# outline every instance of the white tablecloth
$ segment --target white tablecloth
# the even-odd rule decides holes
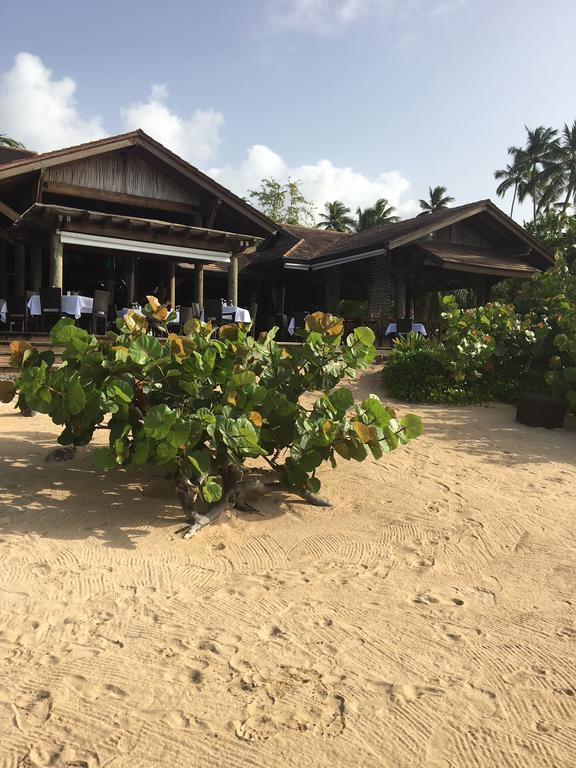
[[[64,314],[73,315],[76,319],[80,318],[81,314],[91,314],[93,307],[93,298],[79,295],[63,295],[61,298],[61,310]],[[28,301],[27,305],[31,316],[42,316],[40,295],[33,295]]]
[[[0,305],[0,320],[5,323],[6,322],[7,306],[7,302],[4,300]]]
[[[296,328],[295,323],[295,319],[293,316],[289,321],[287,329],[288,333],[292,336],[294,335]]]
[[[416,332],[422,334],[420,335],[426,336],[427,334],[425,327],[422,323],[412,323],[412,332]],[[389,335],[397,332],[397,323],[391,323],[386,327],[385,335]]]
[[[229,320],[233,320],[234,322],[249,323],[251,322],[250,312],[246,309],[231,305],[223,305],[222,311],[223,319]]]

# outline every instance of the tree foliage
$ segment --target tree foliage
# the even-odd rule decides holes
[[[340,459],[361,461],[370,456],[378,458],[421,433],[421,421],[415,416],[398,417],[373,394],[357,405],[349,388],[336,385],[370,363],[374,353],[374,334],[369,328],[357,328],[344,340],[342,320],[319,311],[307,317],[301,344],[287,349],[274,342],[275,328],[256,341],[245,327],[231,324],[216,329],[197,320],[188,323],[182,336],[166,331],[170,314],[151,296],[141,315],[132,310],[118,322],[119,333],[110,333],[106,340],[91,335],[66,318],[59,321],[51,332],[52,343],[64,346],[61,366],[55,367],[53,352],[39,351],[26,341],[12,342],[12,364],[21,370],[16,383],[20,405],[47,414],[63,428],[58,440],[62,445],[87,445],[97,428],[109,429],[108,446],[95,449],[94,458],[100,469],[135,468],[153,465],[175,476],[186,494],[182,503],[192,523],[198,523],[198,511],[223,499],[246,478],[246,461],[259,458],[268,466],[281,486],[301,495],[317,494],[321,484],[316,471],[327,460],[335,467]],[[168,334],[163,340],[147,333],[152,320]],[[0,394],[6,400],[13,393],[4,390]],[[307,393],[317,393],[314,398],[302,398]]]
[[[420,199],[419,203],[422,213],[418,215],[422,216],[445,210],[454,202],[454,198],[447,194],[447,189],[443,186],[437,186],[433,188],[429,187],[429,195],[428,199]]]
[[[304,226],[314,226],[315,210],[314,204],[305,198],[300,187],[300,182],[289,178],[285,183],[272,178],[266,178],[261,181],[260,190],[249,190],[249,196],[256,204],[260,210],[276,223]]]
[[[358,207],[356,213],[357,217],[354,226],[354,231],[359,232],[399,221],[399,217],[395,213],[395,209],[386,198],[381,198],[376,201],[374,205],[363,209]]]
[[[317,228],[341,232],[349,232],[353,230],[355,222],[350,210],[342,201],[337,200],[325,203],[325,212],[321,213],[319,222]]]

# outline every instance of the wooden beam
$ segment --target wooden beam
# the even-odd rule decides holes
[[[174,261],[169,261],[168,264],[169,293],[169,297],[170,305],[171,309],[174,310],[176,306],[176,265]]]
[[[230,261],[228,265],[228,302],[234,306],[237,306],[238,302],[238,255],[233,253],[230,257]]]
[[[56,182],[43,181],[42,190],[44,194],[51,194],[60,196],[93,199],[128,206],[148,208],[177,213],[192,214],[200,209],[196,204],[189,204],[176,201],[170,201],[120,192],[116,192]]]
[[[215,219],[220,207],[222,204],[222,200],[217,199],[211,207],[206,225],[205,225],[207,229],[212,229],[214,225]]]
[[[1,201],[0,202],[0,212],[13,221],[16,221],[21,215],[7,204]]]
[[[50,268],[49,283],[51,287],[58,287],[62,290],[63,284],[63,244],[61,240],[59,232],[54,231],[51,235],[50,240]]]
[[[26,288],[26,276],[25,272],[26,250],[25,243],[19,242],[15,244],[14,257],[14,292],[16,296],[24,296]]]
[[[129,308],[134,303],[135,287],[136,257],[134,254],[130,253],[126,259],[125,266],[125,277],[127,293],[127,303]]]
[[[201,263],[196,263],[195,268],[195,275],[194,279],[195,289],[195,300],[199,305],[202,310],[204,306],[204,265]]]
[[[42,285],[42,246],[37,243],[31,246],[31,282],[30,286],[33,291],[39,292]]]
[[[0,241],[0,297],[5,299],[7,295],[6,252],[6,245],[4,241]]]

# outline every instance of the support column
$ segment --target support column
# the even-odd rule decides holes
[[[127,257],[126,266],[126,281],[127,302],[129,308],[134,303],[135,285],[136,255],[131,254]]]
[[[169,293],[170,308],[174,310],[176,306],[176,266],[175,262],[171,261],[168,264]]]
[[[201,311],[204,306],[204,265],[198,261],[195,265],[194,284],[194,288],[195,300],[198,304]]]
[[[26,275],[25,271],[26,251],[26,247],[24,243],[19,242],[15,244],[14,255],[14,294],[17,296],[24,296],[26,289]]]
[[[332,313],[337,313],[340,299],[341,283],[341,271],[340,267],[326,268],[325,297],[325,306],[324,311]]]
[[[7,279],[6,275],[7,271],[6,254],[6,243],[0,239],[0,298],[6,299],[7,295]]]
[[[237,307],[238,301],[238,254],[231,254],[228,269],[228,303]]]
[[[55,232],[51,233],[50,246],[50,272],[49,281],[50,287],[59,287],[61,290],[63,286],[63,245],[59,233]]]
[[[107,275],[105,285],[106,289],[109,293],[110,297],[110,304],[113,305],[115,304],[115,278],[116,262],[116,258],[115,253],[107,257]]]
[[[42,246],[38,244],[33,244],[31,247],[31,289],[38,294],[42,285]]]
[[[396,275],[394,281],[394,302],[395,314],[397,318],[404,319],[406,316],[406,283],[404,279],[398,275]]]
[[[393,314],[392,280],[391,275],[384,258],[380,257],[376,257],[371,260],[371,281],[369,287],[368,312],[369,316],[388,320]]]

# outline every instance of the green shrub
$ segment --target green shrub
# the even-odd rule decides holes
[[[347,319],[350,318],[357,318],[366,317],[368,314],[368,300],[361,301],[361,300],[342,299],[339,304],[338,312],[340,316]]]
[[[339,459],[361,461],[372,455],[376,459],[422,433],[420,418],[408,414],[400,419],[373,395],[356,406],[350,388],[335,386],[372,362],[375,336],[369,328],[357,328],[344,340],[342,320],[320,312],[306,317],[303,341],[288,351],[274,342],[275,328],[257,341],[241,325],[224,325],[217,330],[194,319],[185,328],[185,335],[169,334],[166,326],[172,316],[151,296],[142,314],[131,311],[117,323],[120,332],[102,340],[77,327],[71,319],[61,319],[51,331],[52,343],[64,346],[61,365],[55,368],[53,352],[39,351],[27,342],[12,342],[12,364],[21,370],[17,384],[2,388],[0,396],[7,401],[18,391],[19,405],[47,414],[63,429],[58,439],[62,445],[87,445],[97,428],[109,430],[108,446],[95,449],[94,458],[100,469],[159,467],[176,478],[183,507],[195,530],[213,519],[198,516],[204,505],[235,504],[243,493],[265,485],[256,485],[244,466],[248,459],[261,458],[274,474],[274,482],[311,500],[321,487],[316,469],[326,461],[335,468]],[[156,323],[167,335],[163,340],[147,333],[150,322]],[[317,393],[313,402],[300,402],[305,393]]]
[[[400,400],[411,402],[442,402],[447,400],[447,391],[453,382],[450,366],[446,358],[443,350],[440,348],[418,349],[405,352],[401,350],[393,350],[384,366],[383,373],[383,382],[388,394]]]

